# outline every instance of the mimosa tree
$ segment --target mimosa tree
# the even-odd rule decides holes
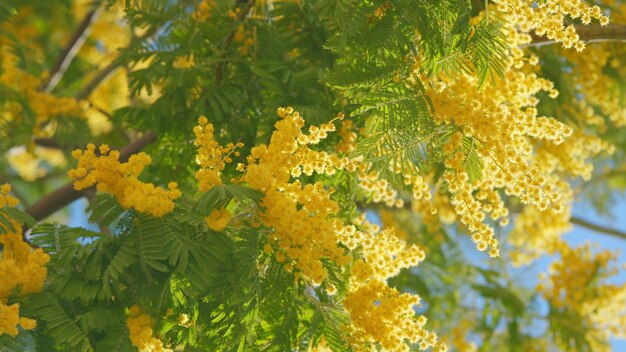
[[[589,244],[572,247],[563,237],[574,225],[626,239],[625,233],[596,221],[571,216],[575,201],[590,202],[599,213],[608,213],[626,185],[626,3],[619,0],[492,0],[169,0],[3,0],[0,4],[0,280],[0,351],[609,351],[612,339],[626,339],[626,284],[614,281],[620,270],[616,252]],[[551,266],[533,282],[521,281],[512,272],[547,257]],[[83,215],[67,210],[70,203],[83,198],[89,201]]]

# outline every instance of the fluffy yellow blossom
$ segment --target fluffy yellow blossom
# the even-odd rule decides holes
[[[21,325],[23,329],[32,329],[37,325],[34,320],[19,316],[19,303],[8,305],[8,297],[17,291],[20,296],[42,291],[47,276],[47,270],[45,266],[50,258],[42,249],[33,249],[22,239],[22,226],[15,221],[10,220],[14,230],[9,229],[6,225],[0,225],[3,234],[0,234],[0,246],[3,250],[0,260],[0,305],[0,335],[5,334],[16,336],[18,332],[17,325]],[[10,185],[6,184],[0,188],[0,207],[17,205],[17,200],[8,194],[11,189]]]
[[[343,264],[347,259],[346,254],[339,245],[339,237],[337,232],[343,225],[335,216],[340,206],[330,198],[331,192],[320,183],[304,184],[298,179],[292,181],[292,177],[298,177],[303,174],[310,175],[314,172],[332,174],[338,169],[348,167],[350,163],[345,159],[310,149],[309,145],[317,143],[333,130],[332,123],[325,124],[320,127],[311,127],[308,134],[303,133],[304,119],[291,108],[279,108],[278,113],[281,118],[277,123],[268,145],[259,145],[252,149],[243,179],[252,188],[265,193],[261,203],[263,208],[261,219],[264,225],[274,229],[273,235],[279,247],[301,272],[305,279],[315,285],[319,285],[326,279],[327,273],[322,262],[324,258]]]
[[[99,192],[105,192],[114,195],[120,204],[126,208],[132,208],[140,212],[160,217],[174,210],[174,200],[180,197],[181,193],[175,182],[169,182],[167,190],[156,187],[152,184],[141,182],[138,177],[151,160],[146,153],[133,154],[126,163],[119,163],[119,151],[111,151],[107,145],[101,145],[99,149],[99,155],[96,155],[96,150],[94,144],[89,144],[84,152],[80,150],[74,150],[73,155],[78,161],[77,167],[69,171],[68,175],[75,180],[73,185],[77,191],[96,185]]]
[[[1,186],[0,187],[0,208],[5,207],[14,207],[18,205],[19,201],[14,197],[10,195],[11,189],[11,185],[7,183],[6,183]]]
[[[191,56],[181,56],[177,57],[175,61],[172,64],[173,67],[179,69],[183,69],[193,67],[195,64],[195,60],[193,55],[189,55]]]
[[[563,49],[562,54],[568,61],[572,63],[573,69],[571,74],[572,84],[579,88],[579,92],[584,92],[583,96],[573,96],[571,105],[580,112],[574,115],[582,125],[595,125],[603,132],[612,124],[617,127],[626,127],[626,108],[622,102],[619,89],[621,82],[613,77],[606,70],[607,66],[617,70],[622,78],[625,72],[618,58],[623,58],[626,53],[625,48],[604,43],[595,43],[586,48],[586,55],[579,55]],[[620,8],[611,15],[617,17],[622,21],[626,21],[626,17],[618,15],[625,13],[626,6],[622,4],[614,4]],[[594,60],[588,60],[591,56]],[[607,119],[600,115],[606,115]]]
[[[566,25],[566,19],[580,19],[583,24],[590,24],[592,20],[598,20],[601,25],[606,25],[609,21],[608,17],[604,15],[599,6],[591,6],[587,1],[581,0],[553,0],[541,2],[530,0],[494,0],[498,9],[505,20],[516,25],[517,29],[523,33],[529,33],[533,31],[540,36],[545,36],[549,39],[562,43],[565,48],[575,47],[578,52],[584,48],[584,43],[582,43],[573,25]]]
[[[348,154],[352,152],[356,149],[356,145],[357,135],[354,131],[353,122],[350,120],[344,120],[341,127],[338,132],[338,134],[341,138],[341,141],[337,144],[336,148],[338,152]]]
[[[593,351],[610,351],[609,338],[626,339],[626,332],[624,328],[626,324],[626,284],[616,285],[606,281],[618,273],[618,268],[613,262],[617,259],[617,254],[609,251],[602,251],[592,254],[591,247],[587,244],[573,249],[565,246],[560,250],[561,258],[550,265],[548,274],[542,274],[537,290],[550,302],[552,309],[573,312],[582,320],[576,323],[586,327],[586,339],[591,343]]]
[[[98,110],[94,109],[87,109],[84,113],[86,120],[88,126],[90,131],[93,136],[98,136],[110,132],[113,128],[113,124],[109,118],[105,114]]]
[[[198,125],[193,129],[196,139],[194,143],[197,149],[196,163],[200,166],[200,170],[196,172],[195,176],[198,181],[200,191],[205,192],[215,186],[222,184],[221,176],[221,171],[225,168],[225,164],[233,161],[230,157],[231,153],[238,154],[234,151],[238,147],[242,147],[243,143],[233,144],[232,143],[225,147],[220,146],[214,137],[214,130],[213,125],[209,123],[207,118],[203,116],[198,119]]]
[[[215,8],[216,4],[214,0],[201,0],[192,14],[192,18],[198,21],[206,21],[211,18],[213,9]]]
[[[10,88],[22,97],[28,105],[35,119],[33,129],[33,135],[37,137],[46,137],[46,132],[42,129],[58,116],[65,115],[82,117],[82,111],[77,100],[73,98],[56,96],[42,91],[39,88],[41,81],[39,77],[36,77],[20,68],[19,61],[8,45],[4,45],[0,44],[0,66],[3,70],[0,74],[0,84]],[[5,106],[0,106],[5,110],[9,112],[3,116],[10,120],[24,121],[23,119],[25,112],[21,106],[14,103],[9,103]]]
[[[223,231],[231,220],[231,214],[225,209],[214,209],[209,216],[208,215],[205,219],[206,224],[214,231]]]
[[[478,347],[476,343],[467,341],[467,333],[472,327],[472,322],[465,318],[461,318],[458,323],[454,324],[451,334],[451,344],[455,349],[456,351],[463,352],[474,352],[478,351]]]
[[[355,174],[363,182],[372,181],[364,187],[373,195],[382,191],[381,200],[397,205],[397,192],[387,183],[376,183],[377,175],[368,171],[368,165],[359,160],[312,149],[312,146],[322,142],[335,129],[333,121],[343,118],[341,114],[328,123],[308,128],[308,133],[303,132],[305,120],[291,108],[279,108],[277,112],[280,118],[268,144],[258,145],[252,149],[245,164],[237,168],[244,173],[242,178],[251,188],[263,192],[260,218],[264,226],[272,229],[263,248],[264,253],[274,255],[275,260],[294,270],[313,286],[323,285],[328,295],[335,295],[338,289],[326,280],[328,273],[323,261],[331,261],[342,267],[350,267],[350,288],[343,302],[351,320],[343,332],[355,351],[374,345],[390,351],[408,351],[410,343],[418,343],[422,349],[431,347],[436,351],[446,351],[446,345],[438,341],[435,334],[424,329],[425,317],[416,317],[413,309],[419,302],[419,296],[407,293],[401,293],[387,285],[387,279],[398,274],[402,269],[414,266],[424,259],[424,252],[416,245],[408,245],[397,236],[393,228],[387,228],[379,232],[378,227],[365,221],[363,215],[352,224],[347,224],[337,217],[339,206],[331,197],[333,190],[318,182],[308,184],[300,178],[304,175],[322,174],[331,175],[340,170]],[[405,181],[418,199],[430,199],[427,183],[420,177],[407,177]],[[211,137],[206,160],[220,161],[220,148]],[[214,213],[212,221],[221,218],[222,214]],[[208,126],[207,121],[201,121],[200,126]]]
[[[129,337],[133,346],[135,346],[139,352],[171,352],[172,350],[168,348],[165,348],[162,341],[154,336],[153,326],[153,322],[150,316],[142,312],[142,311],[138,306],[134,305],[129,308],[129,315],[126,320],[126,324],[129,332]]]
[[[348,226],[341,232],[342,242],[349,248],[361,248],[361,256],[351,266],[349,291],[344,300],[344,305],[350,316],[350,325],[346,327],[345,333],[349,343],[359,351],[370,344],[376,344],[388,351],[409,351],[408,343],[418,343],[421,350],[431,347],[436,351],[446,351],[446,344],[437,341],[437,335],[424,329],[426,318],[422,316],[415,317],[414,305],[420,305],[420,297],[413,294],[399,292],[386,284],[387,279],[397,275],[401,269],[408,268],[416,265],[424,259],[424,252],[415,245],[407,246],[405,242],[397,237],[393,228],[387,228],[378,233],[358,231],[355,226]]]
[[[7,159],[12,168],[16,171],[21,178],[28,181],[34,181],[38,178],[45,176],[49,170],[45,167],[44,163],[52,167],[61,167],[66,165],[67,161],[62,151],[54,148],[48,148],[36,146],[32,152],[23,146],[11,148],[7,153]]]
[[[488,250],[491,256],[499,256],[499,244],[494,235],[494,231],[487,223],[489,217],[503,226],[508,223],[509,212],[503,201],[503,196],[515,196],[524,204],[533,206],[540,212],[550,209],[558,214],[564,207],[562,195],[556,188],[557,172],[569,171],[587,178],[591,170],[584,160],[587,156],[609,147],[598,142],[573,148],[573,128],[553,118],[539,115],[536,106],[538,102],[537,94],[543,91],[553,98],[558,95],[552,82],[537,76],[530,67],[537,60],[530,60],[519,47],[526,39],[522,33],[538,27],[519,29],[521,19],[514,18],[505,30],[512,43],[503,74],[503,79],[497,79],[478,90],[477,78],[473,74],[439,75],[431,81],[427,93],[433,104],[434,121],[440,125],[454,126],[454,131],[444,148],[446,170],[443,176],[450,192],[450,204],[454,207],[455,217],[466,225],[479,251]],[[557,1],[539,5],[536,10],[527,2],[498,1],[501,6],[512,6],[506,11],[542,11],[551,3],[561,3],[555,11],[570,11],[572,7]],[[468,169],[480,165],[480,178],[470,180]],[[518,14],[521,18],[532,14]]]

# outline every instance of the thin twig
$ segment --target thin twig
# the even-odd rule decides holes
[[[570,220],[571,223],[600,233],[609,235],[617,237],[622,239],[626,239],[626,232],[621,231],[616,229],[592,223],[586,220],[576,217],[572,216]]]
[[[574,26],[581,41],[589,43],[595,42],[626,41],[626,25],[615,24],[605,26],[597,25],[576,25]],[[542,46],[556,43],[556,41],[543,36],[539,36],[531,32],[532,42],[526,46]]]
[[[40,89],[49,94],[57,85],[60,81],[73,60],[85,42],[91,32],[92,24],[96,21],[103,10],[103,1],[100,1],[95,4],[95,8],[85,16],[68,44],[60,54],[50,71],[49,77],[41,84]]]

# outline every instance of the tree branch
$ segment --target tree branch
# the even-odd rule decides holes
[[[606,26],[596,25],[576,25],[574,26],[578,34],[581,41],[589,43],[594,42],[621,41],[626,41],[626,25],[616,24],[611,24]],[[532,41],[528,46],[538,46],[554,44],[556,40],[549,39],[544,36],[539,36],[534,33],[531,33]]]
[[[103,1],[99,1],[99,3],[95,4],[95,8],[85,16],[66,47],[60,54],[54,65],[51,69],[49,76],[46,80],[42,82],[40,89],[46,93],[50,93],[60,81],[71,63],[85,42],[91,31],[92,24],[95,22],[103,10]]]
[[[70,182],[46,195],[30,206],[26,208],[25,212],[38,221],[43,219],[76,200],[86,195],[90,189],[78,191],[74,189],[73,182]],[[156,135],[152,132],[147,132],[141,137],[129,144],[120,151],[120,161],[125,162],[131,155],[136,153],[149,144],[156,140]]]
[[[602,226],[600,225],[594,224],[586,220],[576,217],[572,216],[570,220],[571,223],[591,230],[601,233],[617,237],[622,239],[626,239],[626,233],[616,229]]]

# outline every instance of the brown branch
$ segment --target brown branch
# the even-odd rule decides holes
[[[576,217],[572,216],[570,220],[571,223],[597,232],[617,237],[622,239],[626,239],[626,232],[621,231],[616,229],[595,224],[583,219]]]
[[[50,93],[60,81],[71,63],[85,42],[91,31],[92,24],[96,21],[103,10],[102,1],[96,4],[94,9],[86,15],[75,32],[68,44],[60,54],[54,65],[51,69],[49,76],[46,80],[42,82],[40,89],[46,93]]]
[[[626,41],[626,25],[616,24],[611,24],[606,26],[596,25],[575,25],[576,32],[577,32],[581,41],[589,43],[594,42],[621,41]],[[528,46],[539,46],[553,44],[557,42],[544,36],[539,36],[534,33],[531,33],[532,41]]]
[[[47,148],[61,149],[61,148],[58,143],[54,140],[50,138],[36,138],[34,141],[35,145]]]
[[[86,195],[89,190],[84,190],[78,191],[74,189],[73,182],[70,182],[46,195],[30,206],[26,208],[25,212],[38,221],[43,219],[76,200]],[[138,152],[147,145],[156,140],[156,135],[152,132],[147,132],[141,137],[129,144],[120,151],[120,161],[127,161],[130,156]]]

